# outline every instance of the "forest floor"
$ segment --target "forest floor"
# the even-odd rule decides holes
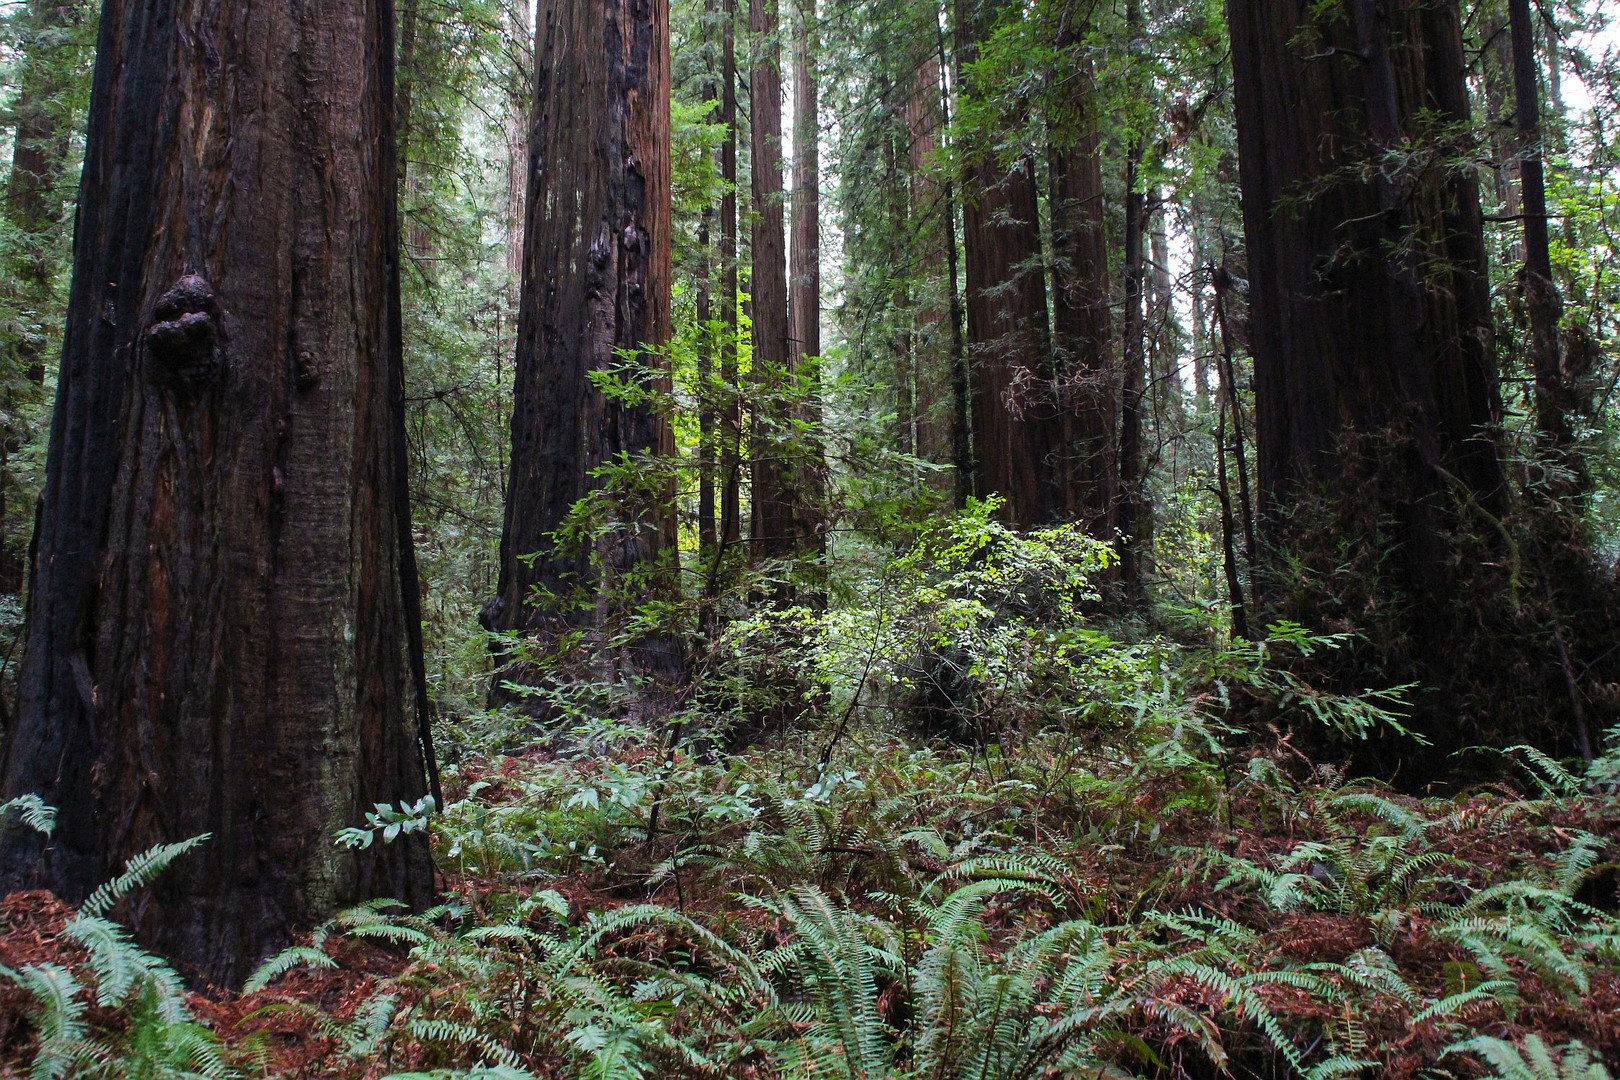
[[[1015,754],[929,749],[875,736],[825,767],[808,751],[766,747],[711,763],[634,749],[572,759],[540,752],[463,761],[432,832],[447,906],[416,916],[373,905],[342,916],[278,965],[254,992],[190,994],[191,1017],[218,1037],[227,1066],[246,1076],[373,1078],[427,1070],[466,1076],[1316,1076],[1589,1077],[1587,1055],[1620,1063],[1620,796],[1548,762],[1526,759],[1524,789],[1502,782],[1446,799],[1411,799],[1316,768],[1284,747],[1147,773],[1073,739],[1028,739]],[[92,956],[64,930],[75,913],[49,894],[17,893],[0,904],[0,964],[53,964],[76,973],[88,1006],[83,1018],[110,1061],[137,1042],[128,1010],[96,1008]],[[39,1060],[39,1006],[19,986],[0,991],[0,1056],[20,1076]]]

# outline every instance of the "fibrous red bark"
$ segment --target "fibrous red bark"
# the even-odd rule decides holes
[[[419,624],[405,487],[392,98],[394,14],[390,0],[333,0],[313,5],[108,0],[103,12],[79,207],[73,281],[39,530],[19,720],[6,741],[5,794],[37,793],[59,808],[58,828],[41,863],[26,836],[8,835],[2,858],[7,885],[38,878],[70,899],[82,896],[148,846],[208,832],[213,840],[171,870],[127,915],[138,937],[195,976],[229,985],[296,932],[348,902],[379,895],[423,903],[433,890],[425,839],[419,833],[357,853],[334,847],[333,831],[361,823],[372,804],[416,800],[425,790]]]

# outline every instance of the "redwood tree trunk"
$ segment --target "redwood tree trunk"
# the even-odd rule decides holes
[[[1573,409],[1561,359],[1559,327],[1563,304],[1552,274],[1543,163],[1542,132],[1534,26],[1529,0],[1509,0],[1516,124],[1520,145],[1520,212],[1523,218],[1525,298],[1530,327],[1530,350],[1534,377],[1537,427],[1550,450],[1567,452],[1573,439],[1570,416]]]
[[[780,400],[790,368],[787,274],[784,223],[781,130],[781,70],[777,39],[778,0],[750,0],[750,27],[757,59],[751,74],[751,154],[754,219],[752,235],[752,307],[754,380],[762,392],[754,407],[754,435],[751,454],[754,551],[764,557],[790,555],[798,546],[794,467],[788,443],[790,419]]]
[[[720,259],[720,314],[722,338],[720,348],[720,378],[726,392],[720,418],[720,509],[719,542],[722,550],[741,542],[741,520],[742,423],[738,386],[737,346],[739,325],[738,310],[738,198],[737,73],[735,42],[737,16],[736,0],[723,0],[721,95],[721,120],[724,130],[721,148],[721,170],[724,187],[720,211],[721,234]]]
[[[597,388],[590,374],[621,367],[620,350],[659,349],[669,339],[671,252],[668,0],[541,0],[537,14],[535,107],[532,121],[524,263],[515,374],[511,470],[501,548],[501,583],[487,620],[499,628],[547,637],[576,627],[599,628],[628,614],[621,607],[645,598],[621,593],[636,574],[650,570],[654,589],[673,585],[676,530],[672,492],[661,477],[646,492],[614,493],[603,510],[613,518],[595,541],[557,542],[553,536],[579,502],[601,488],[600,467],[644,455],[673,456],[673,435],[665,419],[649,405],[614,399]],[[630,659],[643,673],[670,680],[678,667],[674,642],[659,637],[639,643]],[[526,681],[525,671],[506,671],[496,680]],[[557,597],[555,603],[535,599],[536,587]],[[652,353],[642,352],[643,364],[659,363]]]
[[[66,335],[39,528],[19,720],[5,745],[4,793],[35,792],[59,808],[58,828],[41,862],[37,844],[13,832],[3,846],[5,886],[39,881],[76,901],[142,849],[208,831],[214,839],[170,870],[128,916],[139,938],[199,978],[230,985],[298,931],[343,905],[378,894],[418,903],[433,893],[428,852],[420,833],[358,853],[334,847],[333,830],[361,823],[372,803],[415,799],[427,789],[414,713],[421,703],[420,640],[405,496],[393,128],[393,12],[390,0],[332,0],[316,5],[107,1],[101,22]]]
[[[978,495],[1000,494],[1006,499],[1002,516],[1018,525],[1044,525],[1065,516],[1066,498],[1057,462],[1063,436],[1051,366],[1036,186],[1032,161],[1023,161],[1010,170],[1003,168],[990,148],[963,147],[963,237],[966,256],[967,335],[972,371],[972,441]],[[957,61],[959,69],[974,62],[978,44],[993,30],[995,13],[987,0],[956,0]]]
[[[794,0],[793,61],[795,103],[790,301],[790,367],[806,389],[818,395],[821,347],[821,294],[819,125],[819,75],[817,67],[816,0]],[[819,396],[812,396],[800,407],[798,419],[811,434],[810,444],[797,456],[793,470],[795,536],[802,547],[819,548],[824,544],[824,531],[819,520],[825,459],[819,435],[822,423]]]
[[[1112,339],[1105,204],[1097,128],[1089,124],[1071,147],[1050,149],[1049,158],[1052,221],[1054,362],[1065,403],[1064,473],[1068,511],[1094,538],[1113,539],[1118,491],[1117,426],[1121,385]]]
[[[1472,169],[1398,169],[1389,155],[1407,156],[1408,142],[1444,150],[1451,131],[1468,128],[1469,111],[1459,13],[1455,0],[1357,0],[1317,11],[1286,0],[1229,3],[1249,277],[1261,514],[1272,545],[1290,553],[1281,564],[1343,578],[1340,535],[1364,538],[1350,555],[1393,595],[1366,609],[1367,617],[1394,620],[1376,631],[1373,647],[1406,651],[1385,666],[1388,682],[1410,677],[1450,692],[1479,616],[1463,605],[1491,603],[1486,579],[1462,586],[1466,574],[1489,577],[1492,520],[1468,515],[1473,506],[1501,515],[1505,478],[1493,436],[1500,410],[1478,189]],[[1463,555],[1467,535],[1482,536],[1484,547]],[[1295,613],[1312,622],[1320,612]]]

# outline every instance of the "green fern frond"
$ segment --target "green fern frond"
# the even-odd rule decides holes
[[[15,810],[25,825],[48,837],[53,833],[55,823],[56,811],[35,794],[26,794],[0,802],[0,818]]]
[[[308,946],[294,945],[273,956],[258,967],[244,984],[242,992],[249,995],[261,992],[282,975],[296,967],[306,965],[319,968],[337,968],[337,963],[321,949]]]
[[[155,846],[131,858],[120,875],[98,887],[78,910],[81,916],[102,917],[121,899],[130,892],[148,884],[177,860],[211,838],[211,834],[205,833],[180,842]]]

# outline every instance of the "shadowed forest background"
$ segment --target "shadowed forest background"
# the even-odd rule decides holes
[[[1071,1078],[1388,1077],[1603,1080],[1620,1060],[1620,60],[1606,0],[16,0],[0,4],[0,1072],[41,1077]]]

